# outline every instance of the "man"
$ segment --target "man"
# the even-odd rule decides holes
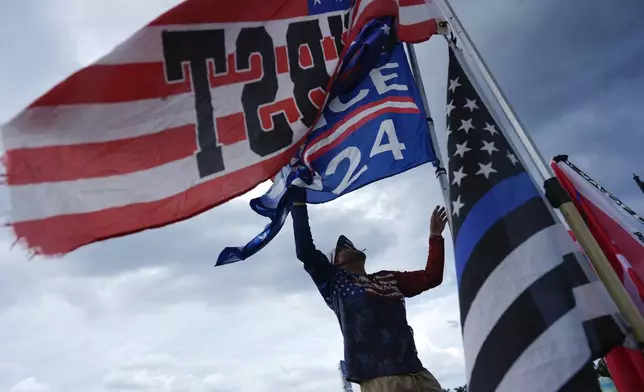
[[[430,372],[425,369],[418,358],[412,331],[407,322],[404,298],[414,296],[442,284],[444,260],[444,245],[442,235],[446,222],[446,210],[437,206],[431,217],[429,246],[430,250],[425,269],[411,272],[383,271],[368,275],[365,270],[366,255],[354,247],[353,243],[344,236],[340,236],[335,249],[328,257],[315,248],[310,231],[304,189],[294,187],[289,190],[289,198],[291,203],[297,256],[314,281],[327,304],[336,313],[344,339],[344,353],[348,380],[360,384],[362,392],[442,392],[440,385]]]

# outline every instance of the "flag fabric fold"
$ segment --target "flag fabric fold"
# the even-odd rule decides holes
[[[31,105],[2,127],[6,181],[9,189],[11,224],[18,239],[36,254],[62,255],[86,244],[183,220],[230,200],[274,176],[293,156],[318,119],[347,43],[376,17],[395,17],[404,41],[424,41],[435,31],[435,7],[431,2],[378,0],[240,0],[234,1],[186,0],[151,22],[105,56],[77,72],[34,101]]]
[[[270,222],[261,233],[243,247],[227,247],[219,256],[217,265],[229,264],[248,258],[266,246],[277,234],[289,213],[286,191],[289,186],[299,186],[307,188],[307,203],[322,203],[332,200],[368,184],[403,172],[436,159],[430,142],[427,118],[402,45],[396,38],[394,19],[385,17],[367,23],[347,52],[347,57],[343,58],[337,84],[315,128],[308,137],[295,158],[274,179],[271,188],[261,197],[251,201],[251,208],[259,214],[269,218]]]
[[[447,97],[448,168],[450,184],[452,224],[468,390],[472,392],[486,391],[598,391],[598,385],[589,364],[599,350],[606,349],[605,340],[611,338],[610,347],[624,342],[624,334],[611,315],[615,310],[601,285],[588,279],[578,260],[578,250],[562,225],[556,222],[519,157],[493,118],[460,65],[455,53],[450,49],[449,75]],[[607,300],[608,307],[591,306],[583,300],[590,294]],[[597,323],[605,324],[607,336],[599,336],[595,329]]]

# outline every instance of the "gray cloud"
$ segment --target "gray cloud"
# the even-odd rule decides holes
[[[11,233],[0,230],[0,390],[66,392],[165,391],[169,392],[280,391],[339,391],[340,383],[336,365],[342,354],[341,337],[334,315],[328,310],[295,255],[290,220],[275,241],[252,259],[231,266],[212,268],[222,247],[243,244],[259,232],[267,221],[251,212],[245,197],[185,222],[89,246],[60,259],[28,259],[20,247],[10,250]],[[644,140],[639,118],[644,82],[642,39],[644,6],[624,0],[610,4],[599,1],[470,1],[454,1],[454,6],[545,157],[563,153],[634,208],[644,212],[644,199],[630,179],[632,170],[644,174],[644,157],[639,153]],[[78,0],[56,0],[43,5],[32,0],[1,5],[0,16],[1,51],[14,61],[0,63],[0,123],[81,65],[95,59],[175,1],[112,1],[109,6]],[[422,268],[426,257],[429,212],[443,200],[429,165],[373,185],[325,205],[311,207],[312,227],[317,246],[324,250],[331,248],[340,232],[368,250],[368,270]],[[452,248],[448,245],[445,283],[439,288],[409,301],[408,314],[423,362],[447,388],[463,384],[463,363]],[[439,131],[444,128],[446,69],[446,44],[438,37],[418,47],[430,104]],[[8,205],[6,191],[0,188],[0,212]]]

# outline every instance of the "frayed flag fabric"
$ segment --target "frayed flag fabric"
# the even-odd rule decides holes
[[[518,156],[501,131],[460,65],[455,53],[450,49],[449,75],[447,97],[448,164],[453,234],[467,380],[469,392],[598,391],[598,385],[589,362],[608,346],[597,344],[613,338],[612,347],[624,341],[624,334],[612,317],[615,308],[600,284],[590,281],[580,266],[577,249],[563,226],[557,223]],[[596,321],[609,326],[607,336],[598,335],[594,327]],[[597,301],[584,301],[590,293],[606,300],[607,307],[599,307]]]
[[[337,95],[332,95],[315,128],[307,138],[296,158],[276,176],[272,185],[265,195],[250,202],[252,207],[257,213],[272,219],[263,232],[244,247],[228,247],[220,255],[216,265],[230,264],[250,257],[268,244],[281,228],[289,213],[286,192],[288,186],[299,186],[307,188],[307,203],[322,203],[332,200],[368,184],[403,172],[411,168],[436,160],[430,141],[427,120],[403,47],[396,39],[392,18],[382,18],[370,22],[352,45],[356,50],[341,66],[342,70],[353,74],[351,81],[345,84],[342,73],[339,78],[348,91],[333,90]]]
[[[7,182],[11,201],[11,224],[18,239],[36,254],[62,255],[86,244],[183,220],[228,201],[274,176],[292,158],[318,119],[346,45],[374,18],[392,16],[404,32],[403,40],[424,41],[435,31],[433,4],[415,1],[367,0],[238,0],[234,1],[186,0],[148,24],[110,53],[61,82],[2,127]]]

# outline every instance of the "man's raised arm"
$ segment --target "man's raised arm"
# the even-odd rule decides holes
[[[292,215],[297,257],[304,265],[305,270],[309,273],[324,298],[328,299],[330,294],[329,292],[330,282],[334,273],[334,268],[322,251],[317,250],[313,242],[306,203],[306,193],[305,189],[297,187],[291,187],[288,192],[288,196],[292,205]]]
[[[442,283],[444,268],[444,240],[442,236],[447,220],[447,214],[444,208],[436,207],[432,214],[430,227],[429,250],[426,265],[424,270],[405,272],[398,272],[392,271],[398,283],[398,287],[405,297],[412,297],[430,289],[438,286]]]

